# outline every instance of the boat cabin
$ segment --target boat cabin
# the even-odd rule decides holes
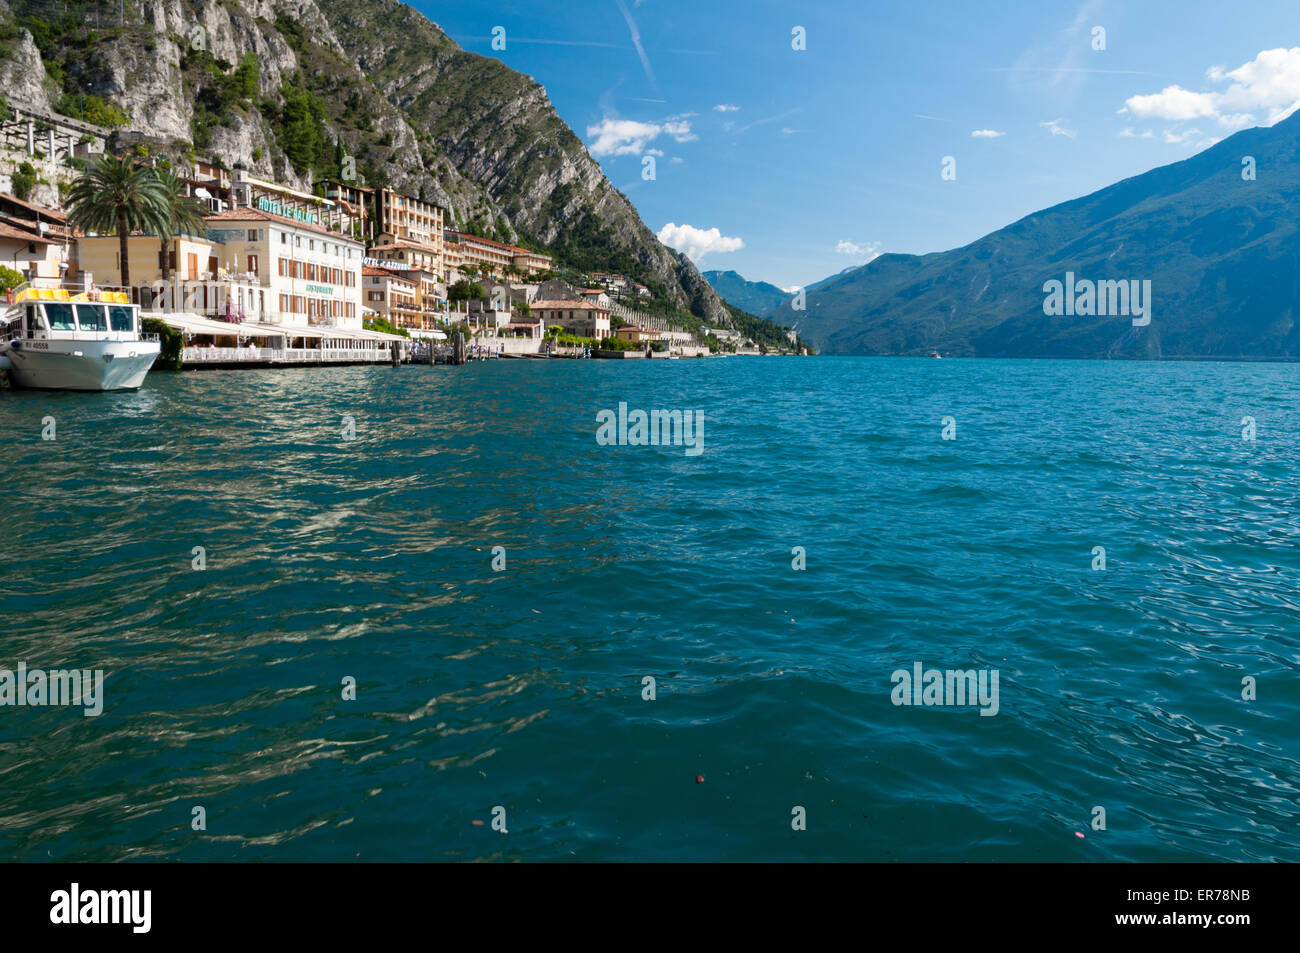
[[[57,339],[134,340],[140,336],[139,310],[124,292],[83,292],[71,294],[62,289],[25,288],[17,294],[8,314],[9,327],[8,336],[29,339]]]

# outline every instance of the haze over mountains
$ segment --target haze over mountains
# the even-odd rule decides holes
[[[757,316],[765,316],[774,311],[792,296],[778,287],[767,282],[746,280],[739,273],[732,271],[711,270],[702,273],[704,277],[718,294],[729,303]]]
[[[1300,292],[1300,249],[1295,202],[1300,193],[1300,117],[1298,113],[1272,127],[1244,130],[1188,159],[1130,178],[1081,198],[1037,212],[961,248],[922,256],[890,254],[807,287],[806,312],[794,311],[788,294],[772,309],[746,308],[797,330],[825,354],[925,355],[936,349],[946,356],[1099,358],[1300,358],[1300,332],[1294,320]],[[1044,314],[1045,282],[1065,280],[1068,272],[1078,280],[1151,281],[1151,323],[1136,327],[1128,314]],[[706,276],[729,301],[729,290],[765,286],[730,273],[708,272]]]

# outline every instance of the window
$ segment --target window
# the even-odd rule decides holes
[[[45,330],[45,326],[44,322],[35,306],[29,306],[27,310],[27,327],[29,334]]]
[[[48,303],[44,305],[46,314],[51,330],[75,330],[75,326],[71,304],[62,304]]]
[[[280,232],[280,239],[282,245],[287,244],[288,240],[288,234],[284,232]]]
[[[77,317],[81,330],[99,332],[108,330],[107,318],[103,306],[95,305],[77,304],[75,308]]]
[[[256,242],[260,240],[261,236],[259,229],[247,229],[247,241],[252,242]]]
[[[109,317],[111,330],[118,332],[130,332],[135,330],[132,310],[126,306],[118,305],[108,306]]]
[[[315,243],[314,239],[309,239],[308,246],[310,250],[315,250]]]

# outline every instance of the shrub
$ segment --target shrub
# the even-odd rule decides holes
[[[63,94],[56,106],[56,111],[66,116],[100,126],[112,128],[126,125],[128,118],[124,111],[115,105],[93,94],[79,92]]]
[[[7,292],[18,286],[25,280],[23,276],[20,272],[6,266],[0,265],[0,292]]]
[[[23,201],[27,201],[37,181],[36,169],[30,163],[24,160],[11,175],[14,193],[17,198]]]
[[[150,318],[142,320],[142,332],[159,334],[161,345],[161,351],[155,366],[167,370],[181,370],[182,364],[183,335],[159,319]]]

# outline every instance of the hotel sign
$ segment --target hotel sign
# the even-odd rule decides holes
[[[392,270],[410,270],[410,264],[401,261],[378,259],[369,257],[365,257],[361,260],[365,266],[386,268]]]
[[[285,206],[281,203],[258,197],[257,203],[258,209],[267,212],[311,224],[318,224],[318,217],[316,213],[305,211],[295,207]]]

